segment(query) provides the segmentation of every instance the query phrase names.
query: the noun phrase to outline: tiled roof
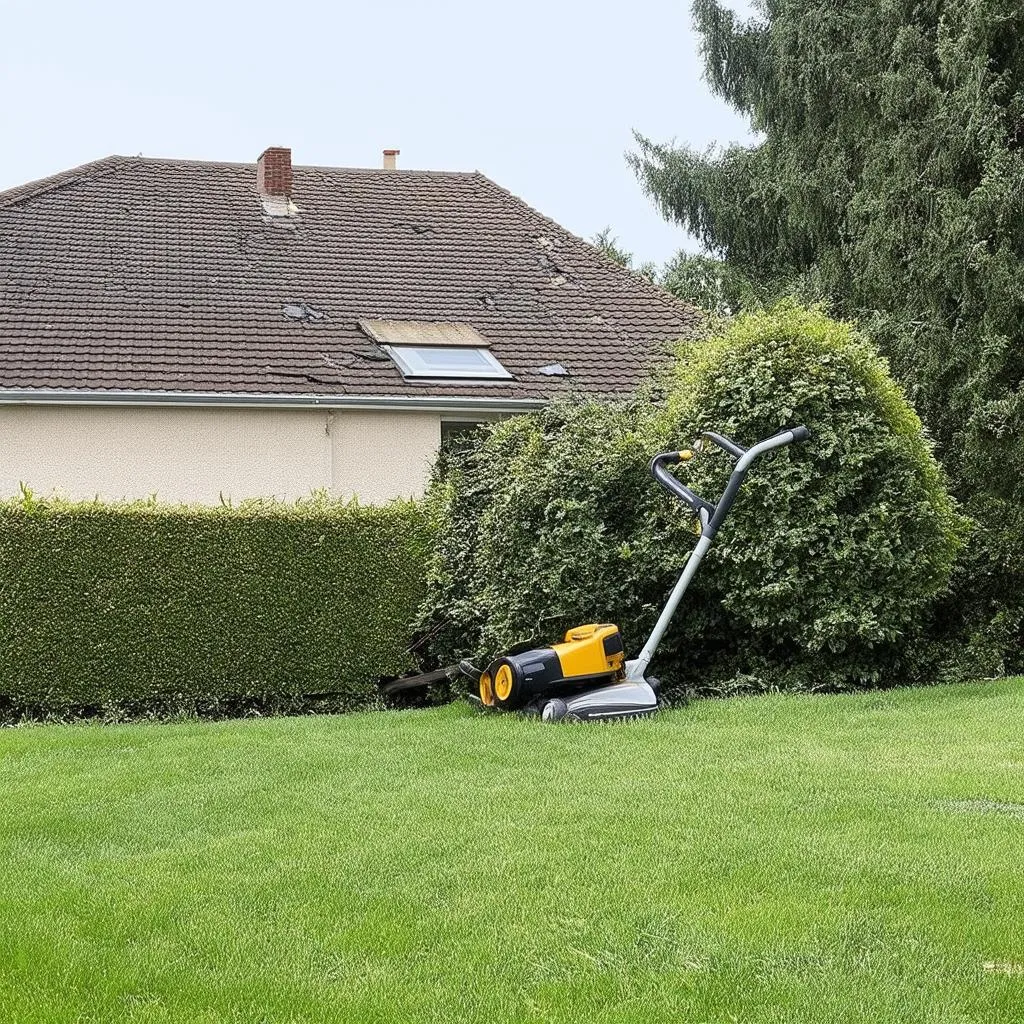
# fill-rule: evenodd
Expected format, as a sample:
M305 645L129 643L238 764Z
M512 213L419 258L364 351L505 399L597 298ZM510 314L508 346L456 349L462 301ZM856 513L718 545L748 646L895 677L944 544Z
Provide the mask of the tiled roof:
M300 212L294 218L266 218L256 188L255 165L112 157L0 194L0 389L67 389L375 396L469 396L497 399L546 398L561 390L608 394L629 390L671 341L694 328L695 312L623 269L479 173L295 167L292 197ZM468 323L487 339L491 350L515 377L510 383L406 382L357 324L361 318ZM562 363L569 377L544 375L540 367Z

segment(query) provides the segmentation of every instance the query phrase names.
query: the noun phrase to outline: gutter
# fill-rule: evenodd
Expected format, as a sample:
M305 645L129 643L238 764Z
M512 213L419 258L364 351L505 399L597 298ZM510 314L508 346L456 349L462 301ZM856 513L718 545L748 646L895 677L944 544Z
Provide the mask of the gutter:
M302 394L290 395L247 393L124 390L92 391L69 389L0 389L0 405L39 404L94 406L242 407L251 408L312 408L397 411L404 410L489 414L526 412L543 408L548 403L542 399L522 399L438 396L383 396Z

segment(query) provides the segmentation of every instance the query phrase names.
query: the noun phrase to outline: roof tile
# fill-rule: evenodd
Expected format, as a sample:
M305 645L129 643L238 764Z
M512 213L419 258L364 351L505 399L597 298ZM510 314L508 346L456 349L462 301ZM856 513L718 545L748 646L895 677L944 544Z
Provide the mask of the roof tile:
M255 165L111 157L0 194L0 388L147 390L380 396L410 394L499 398L545 398L567 391L608 394L628 391L674 339L695 329L696 312L610 260L479 173L295 167L292 197L300 212L287 228L266 221L257 193ZM365 358L370 343L359 320L446 321L471 325L515 378L507 383L405 382L392 362ZM569 377L544 376L541 365L563 364ZM305 305L320 316L298 319L283 310Z

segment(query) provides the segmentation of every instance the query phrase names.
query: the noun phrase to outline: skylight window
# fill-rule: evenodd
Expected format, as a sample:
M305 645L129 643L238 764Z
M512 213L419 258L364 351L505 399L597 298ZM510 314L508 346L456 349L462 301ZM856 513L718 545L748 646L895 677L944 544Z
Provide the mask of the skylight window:
M463 323L364 319L359 321L359 327L389 355L406 379L444 379L507 380L513 377L489 350L487 341L472 326Z
M508 379L512 376L485 347L447 347L439 346L385 345L384 348L393 359L405 378L435 378Z

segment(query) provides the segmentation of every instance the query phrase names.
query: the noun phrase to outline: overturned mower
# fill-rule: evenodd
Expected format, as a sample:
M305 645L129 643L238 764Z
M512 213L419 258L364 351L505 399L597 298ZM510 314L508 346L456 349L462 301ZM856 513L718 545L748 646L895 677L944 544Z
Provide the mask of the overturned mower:
M630 719L654 714L659 708L659 682L646 671L689 584L733 504L751 463L766 452L809 437L807 428L800 426L782 431L746 449L718 433L706 432L702 437L735 458L733 473L715 505L698 496L669 472L668 467L691 459L693 451L665 452L653 458L650 471L659 484L690 507L699 517L700 536L645 645L635 659L626 661L621 633L614 624L588 624L567 631L563 642L538 648L518 644L481 670L464 661L459 669L473 680L480 702L489 709L540 714L545 721L585 721Z

